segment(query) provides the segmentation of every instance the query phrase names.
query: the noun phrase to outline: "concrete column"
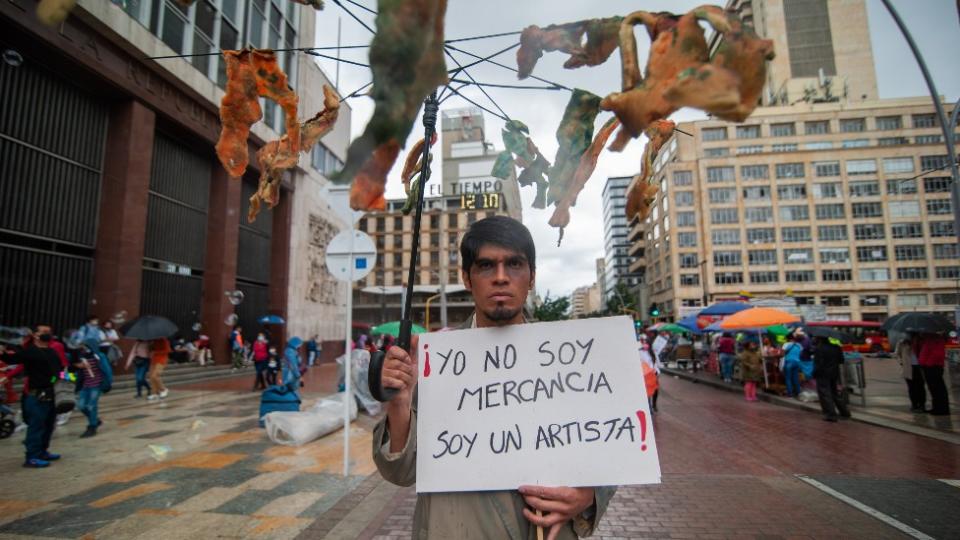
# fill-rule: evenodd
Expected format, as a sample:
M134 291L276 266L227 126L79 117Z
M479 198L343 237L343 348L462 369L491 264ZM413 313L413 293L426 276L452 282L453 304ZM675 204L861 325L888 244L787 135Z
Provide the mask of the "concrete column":
M287 305L290 268L290 258L291 230L293 207L293 190L281 189L279 204L272 209L272 229L270 267L270 276L268 310L270 314L278 314L286 320L288 316ZM285 347L287 336L286 326L271 326L272 336L281 347ZM308 336L298 336L305 340Z
M214 361L218 364L226 364L230 362L230 351L226 342L232 329L223 322L235 309L224 292L235 289L236 282L239 227L238 216L241 210L241 179L230 178L219 162L215 162L212 170L208 214L206 252L202 301L202 332L210 337Z
M148 197L154 137L155 113L137 101L132 100L115 105L110 113L106 146L109 150L103 171L97 240L94 262L93 298L97 303L91 306L91 312L104 320L122 310L127 312L127 321L139 315Z

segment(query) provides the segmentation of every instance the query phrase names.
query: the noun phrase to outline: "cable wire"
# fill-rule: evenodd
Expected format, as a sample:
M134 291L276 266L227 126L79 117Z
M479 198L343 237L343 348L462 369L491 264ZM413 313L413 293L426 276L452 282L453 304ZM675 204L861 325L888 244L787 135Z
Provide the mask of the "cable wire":
M375 30L374 30L357 16L340 2L340 0L333 0L334 3L342 9L352 18L358 23L370 32L376 34Z
M509 119L509 116L489 94L483 86L479 85L473 77L445 47L444 52L449 58L455 62L462 71L461 72L467 76L479 89L496 108L501 112L503 116Z
M481 60L516 73L518 73L517 69L494 61L490 59L484 59L477 55L450 45L446 45L447 48ZM553 85L565 90L572 91L572 89L558 83L538 77L534 75L530 75L530 77L541 82ZM520 44L516 44L517 47Z
M507 32L492 34L470 37L454 39L445 41L445 44L467 41L477 40L491 38L506 36L521 34L523 31L514 31L512 32Z
M303 50L304 53L312 56L324 58L333 60L339 62L361 67L370 68L369 64L362 63L354 61L344 59L316 52L312 50Z
M452 93L457 95L466 101L486 112L506 122L510 121L508 117L503 116L498 113L491 110L479 104L461 93L456 89L448 85L447 87Z

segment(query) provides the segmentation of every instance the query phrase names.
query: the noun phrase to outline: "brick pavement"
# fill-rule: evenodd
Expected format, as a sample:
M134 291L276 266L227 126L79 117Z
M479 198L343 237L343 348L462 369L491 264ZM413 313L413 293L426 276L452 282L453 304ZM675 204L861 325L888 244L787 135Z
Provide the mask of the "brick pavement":
M710 539L733 538L781 539L822 538L904 538L900 532L796 479L795 474L826 475L856 479L871 477L928 479L960 477L960 447L946 442L854 422L824 423L817 415L799 414L795 411L765 403L746 403L736 395L666 377L661 379L660 411L654 419L663 476L661 485L623 487L618 490L596 535L600 538L687 538ZM381 540L410 538L415 495L413 487L396 491L391 512L375 517L361 538Z

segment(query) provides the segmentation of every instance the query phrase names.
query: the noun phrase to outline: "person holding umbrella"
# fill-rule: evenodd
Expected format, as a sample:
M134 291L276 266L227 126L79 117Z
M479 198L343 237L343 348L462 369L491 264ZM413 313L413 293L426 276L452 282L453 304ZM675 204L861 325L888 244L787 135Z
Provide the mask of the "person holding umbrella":
M151 394L147 397L147 400L153 402L168 396L168 390L163 383L161 376L168 362L169 356L171 349L169 342L166 338L158 338L151 341L151 357L148 377Z
M935 416L944 416L950 414L949 405L949 396L944 380L944 371L946 352L946 340L941 334L925 333L918 336L914 341L914 348L919 366L931 396L932 408L926 412Z
M919 365L916 353L914 351L914 336L908 333L904 338L897 343L894 354L900 363L902 375L907 384L909 397L911 402L911 412L917 413L921 413L925 412L926 393L924 386L923 372Z

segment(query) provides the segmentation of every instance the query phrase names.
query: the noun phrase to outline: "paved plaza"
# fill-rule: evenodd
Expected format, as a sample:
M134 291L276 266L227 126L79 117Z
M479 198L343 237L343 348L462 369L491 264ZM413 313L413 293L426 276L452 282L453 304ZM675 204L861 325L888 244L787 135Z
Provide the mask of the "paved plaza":
M0 539L72 538L76 539L221 538L410 538L416 491L391 485L379 478L370 456L371 431L376 420L364 414L351 426L351 477L342 477L342 430L297 449L272 444L256 423L258 394L249 391L250 376L175 387L166 401L153 406L112 392L102 403L104 426L96 438L78 439L85 423L77 416L55 433L52 449L65 457L46 470L22 469L22 433L0 442L0 466L4 480L0 502ZM765 402L747 403L736 393L664 375L658 413L654 420L663 474L663 484L619 488L596 535L601 538L906 538L903 531L837 498L838 493L933 538L957 538L960 526L948 509L960 507L960 447L953 442L857 421L822 423L818 414ZM305 404L332 393L333 368L327 365L309 375Z

